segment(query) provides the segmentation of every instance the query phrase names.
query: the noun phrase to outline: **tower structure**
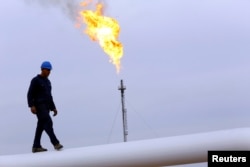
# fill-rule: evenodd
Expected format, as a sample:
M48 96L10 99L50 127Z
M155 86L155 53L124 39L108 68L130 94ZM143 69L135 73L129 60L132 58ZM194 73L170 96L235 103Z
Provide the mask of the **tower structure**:
M127 142L128 129L127 122L127 111L125 107L125 97L124 93L126 89L126 88L123 84L123 80L121 80L120 83L120 87L117 89L121 91L121 95L122 111L123 126L123 130L124 142Z

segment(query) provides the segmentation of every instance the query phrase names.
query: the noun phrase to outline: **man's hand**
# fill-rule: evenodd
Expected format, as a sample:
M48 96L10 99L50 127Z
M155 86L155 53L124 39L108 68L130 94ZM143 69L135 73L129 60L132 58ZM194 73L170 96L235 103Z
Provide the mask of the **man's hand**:
M34 114L36 114L37 113L36 108L37 107L34 106L30 107L31 112Z
M53 116L56 116L57 114L57 109L54 109L53 112L54 112Z

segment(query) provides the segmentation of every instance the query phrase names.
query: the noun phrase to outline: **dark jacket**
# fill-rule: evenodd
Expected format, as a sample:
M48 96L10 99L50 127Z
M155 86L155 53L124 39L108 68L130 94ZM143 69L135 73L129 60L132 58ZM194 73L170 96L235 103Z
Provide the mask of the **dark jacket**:
M52 86L51 88L51 83L49 79L41 76L42 75L38 75L31 80L31 81L27 95L28 105L29 107L36 106L40 104L43 104L48 105L50 110L54 110L56 108L55 106L51 92Z

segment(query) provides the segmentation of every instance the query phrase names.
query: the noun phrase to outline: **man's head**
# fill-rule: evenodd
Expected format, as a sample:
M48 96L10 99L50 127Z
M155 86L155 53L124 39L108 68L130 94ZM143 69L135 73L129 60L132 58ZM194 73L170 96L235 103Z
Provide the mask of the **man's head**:
M48 61L44 61L41 65L41 76L46 77L48 77L50 73L51 69L52 71L52 66L50 62Z

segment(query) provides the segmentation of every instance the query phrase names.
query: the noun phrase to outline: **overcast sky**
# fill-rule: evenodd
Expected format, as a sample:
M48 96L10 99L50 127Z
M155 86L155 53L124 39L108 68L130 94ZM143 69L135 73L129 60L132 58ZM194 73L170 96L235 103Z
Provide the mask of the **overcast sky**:
M120 94L118 87L122 78L127 88L125 92L126 106L128 113L128 141L156 138L250 126L250 0L157 0L153 1L133 0L105 0L105 14L117 19L121 27L119 41L124 45L124 56L121 61L122 67L120 74L116 74L116 69L109 61L108 57L101 48L79 29L75 27L74 13L65 7L75 7L75 3L52 4L32 2L28 0L7 0L1 2L0 9L0 70L1 77L0 96L0 155L31 152L37 119L29 110L26 96L30 81L33 77L40 73L40 66L43 60L51 61L53 68L50 78L53 88L53 97L59 113L57 117L53 117L55 133L65 148L70 148L121 142L123 141L121 106ZM42 139L42 145L51 150L53 148L49 141L48 136L44 133Z

